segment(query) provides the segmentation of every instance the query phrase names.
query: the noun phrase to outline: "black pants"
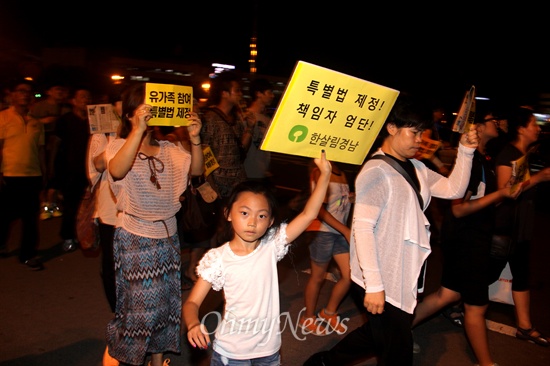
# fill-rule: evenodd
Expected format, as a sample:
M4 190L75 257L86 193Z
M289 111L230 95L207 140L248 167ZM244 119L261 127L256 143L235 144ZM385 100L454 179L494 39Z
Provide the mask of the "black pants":
M399 309L386 302L384 313L375 315L367 312L367 322L355 329L329 350L317 353L312 356L305 362L303 366L343 366L352 365L369 358L378 357L378 366L408 366L413 364L413 340L411 330L413 315Z
M76 230L76 218L79 206L87 187L87 181L76 182L73 184L64 186L60 189L63 196L63 213L60 231L60 235L63 240L72 239L77 239Z
M113 247L113 239L115 227L111 225L100 223L99 226L100 244L102 252L101 273L104 291L112 312L115 313L116 299L116 286L114 262Z
M36 177L3 177L5 183L0 189L0 247L7 245L8 236L12 222L17 219L21 219L22 225L22 236L19 254L19 261L22 263L36 256L37 249L39 242L39 232L40 194L42 187L42 176Z

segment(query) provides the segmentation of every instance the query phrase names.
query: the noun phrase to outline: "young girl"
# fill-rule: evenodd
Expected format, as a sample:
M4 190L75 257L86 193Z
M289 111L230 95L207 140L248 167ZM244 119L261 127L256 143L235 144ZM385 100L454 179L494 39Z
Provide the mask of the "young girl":
M262 183L249 181L241 183L234 187L228 199L225 214L227 228L232 234L232 239L219 247L209 250L201 260L197 268L199 278L183 307L184 320L188 330L187 337L192 346L206 349L210 344L210 338L207 330L198 317L200 306L210 290L224 290L225 304L223 318L216 329L211 365L223 365L232 360L248 360L266 365L279 365L281 340L279 321L279 292L277 268L277 261L281 260L288 251L290 245L309 225L317 216L324 199L331 175L331 165L322 151L321 158L313 159L320 171L317 184L302 212L289 222L274 227L276 200L270 188Z
M350 271L350 258L349 251L350 229L347 225L348 216L351 209L353 194L350 189L345 172L340 169L338 163L331 163L332 167L330 182L325 201L320 210L319 215L308 227L304 235L309 246L311 273L304 291L304 299L305 307L300 320L301 327L315 335L326 335L329 331L335 331L339 334L344 334L348 328L342 323L337 311L341 302L348 292L351 284ZM341 275L331 291L329 299L325 307L316 314L316 308L320 291L325 281L325 276L332 258L337 265ZM318 169L313 169L310 174L310 183L313 189L320 173ZM323 327L320 323L325 323L327 328Z

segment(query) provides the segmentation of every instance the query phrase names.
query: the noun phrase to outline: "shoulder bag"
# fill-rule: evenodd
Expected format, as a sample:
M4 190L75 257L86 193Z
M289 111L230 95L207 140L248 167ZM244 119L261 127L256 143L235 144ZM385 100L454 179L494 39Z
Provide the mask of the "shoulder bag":
M212 186L204 176L189 178L189 183L181 198L182 202L181 214L178 225L181 231L193 231L210 228L215 223L218 212L219 200L219 196Z
M78 208L76 219L76 233L77 239L82 250L95 250L99 248L100 241L99 228L99 224L98 220L94 215L96 209L96 205L99 187L101 182L101 177L99 178L96 184L88 186L84 195L82 198Z

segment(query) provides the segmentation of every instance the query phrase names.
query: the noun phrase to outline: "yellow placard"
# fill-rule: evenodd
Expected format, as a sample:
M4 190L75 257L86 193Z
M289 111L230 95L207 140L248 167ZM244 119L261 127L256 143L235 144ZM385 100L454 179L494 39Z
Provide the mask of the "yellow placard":
M431 159L435 152L440 148L442 144L441 142L437 140L433 140L423 135L421 143L418 151L416 155L415 154L415 158L420 159Z
M151 112L154 117L149 120L148 125L153 126L186 126L190 123L187 118L193 107L193 88L189 86L185 86L166 84L146 83L146 90L145 103L152 106Z
M525 155L520 158L516 160L511 162L512 164L512 178L511 193L515 192L522 184L530 180L530 175L528 162Z
M359 165L363 163L398 96L399 91L299 60L296 66L262 143L261 149L269 151L314 158L320 157L320 153L323 148L329 160Z
M205 146L203 149L204 160L205 170L205 174L204 172L205 177L208 177L212 172L218 168L219 168L219 165L213 152L209 146Z

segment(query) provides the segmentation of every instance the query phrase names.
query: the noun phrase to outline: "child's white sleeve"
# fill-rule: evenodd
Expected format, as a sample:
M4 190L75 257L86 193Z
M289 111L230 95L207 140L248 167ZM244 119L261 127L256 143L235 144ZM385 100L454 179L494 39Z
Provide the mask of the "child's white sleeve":
M225 283L225 279L222 268L222 247L211 249L202 257L197 267L197 273L200 277L206 281L211 283L213 290L218 291L222 289Z
M270 230L265 240L272 242L275 247L275 250L277 261L280 261L288 252L291 243L289 243L287 237L286 233L287 223L282 223L277 230Z

